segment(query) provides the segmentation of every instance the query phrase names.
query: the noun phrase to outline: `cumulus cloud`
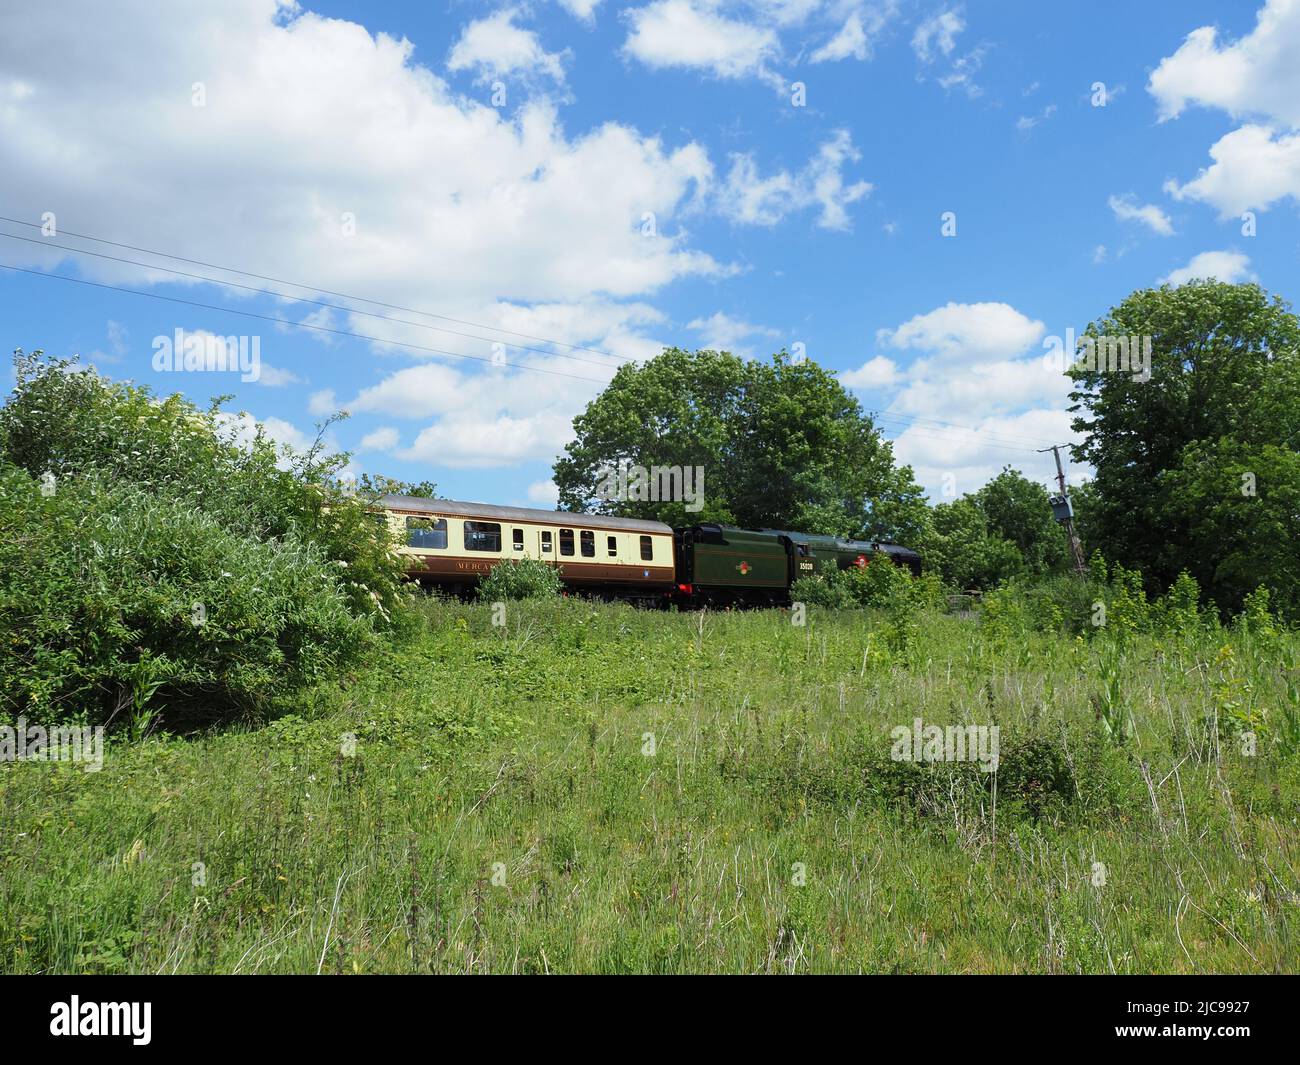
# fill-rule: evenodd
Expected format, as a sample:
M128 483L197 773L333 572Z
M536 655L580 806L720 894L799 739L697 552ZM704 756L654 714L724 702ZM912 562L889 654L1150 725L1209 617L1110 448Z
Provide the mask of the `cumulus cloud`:
M1274 203L1287 197L1300 200L1300 133L1278 135L1271 128L1255 125L1246 125L1222 137L1209 149L1213 164L1201 170L1197 177L1183 184L1171 180L1165 184L1165 191L1176 199L1204 202L1218 209L1221 218L1238 215L1250 208L1266 210Z
M910 349L929 353L942 359L972 361L1006 358L1023 353L1040 340L1046 330L1042 322L1030 319L1009 305L1001 302L963 303L950 302L944 306L912 318L894 329L883 329L877 335L877 342L898 349Z
M719 78L738 78L756 75L769 76L768 65L780 52L779 36L771 28L723 16L711 5L693 0L656 0L646 6L625 11L630 31L623 47L626 54L651 67L658 68L680 67L706 71Z
M399 443L400 436L397 429L390 427L381 427L366 434L362 439L359 445L359 451L379 451L384 452L393 450Z
M559 0L560 4L575 17L582 21L589 23L594 22L596 8L600 5L601 0Z
M897 364L887 357L878 355L869 360L857 369L841 372L838 376L839 381L847 388L864 390L888 388L895 385L902 379Z
M1117 219L1124 221L1138 221L1160 235L1172 235L1174 231L1172 223L1167 215L1159 206L1151 204L1140 205L1132 193L1121 196L1113 195L1109 197L1108 204Z
M721 351L729 351L746 356L750 351L741 344L747 338L757 336L772 338L779 336L780 331L739 320L720 311L707 318L697 318L687 324L687 328L701 334L701 343L704 348Z
M1213 279L1227 283L1234 283L1245 280L1255 280L1249 269L1249 256L1235 251L1220 250L1199 253L1185 266L1173 271L1161 280L1175 286L1197 279Z
M818 226L828 229L843 230L849 227L847 206L869 195L873 186L863 180L846 184L842 172L846 164L860 160L860 154L854 147L848 131L838 129L806 166L796 173L780 170L766 177L762 177L752 155L738 154L732 156L732 166L724 185L718 190L723 212L736 221L747 224L774 225L792 212L814 207L820 208Z
M559 494L557 486L550 479L530 483L527 490L527 497L529 502L535 504L543 504L553 507L558 503Z
M1005 303L950 303L877 333L877 344L914 355L906 367L881 354L839 379L850 388L891 390L889 406L878 416L884 430L895 434L895 456L913 466L919 481L938 499L943 485L953 478L959 492L974 491L1009 462L1032 476L1044 465L1035 448L1073 439L1069 429L1068 396L1071 384L1059 370L1049 368L1036 348L1045 331L1044 325Z
M481 79L518 75L524 76L537 75L548 77L558 83L565 80L562 54L546 52L536 33L514 25L520 11L513 8L507 8L465 26L460 37L451 50L448 60L448 69L453 71L474 70ZM589 18L593 3L586 12Z
M83 5L77 34L66 33L67 9L25 4L8 15L0 44L0 70L32 91L5 97L0 116L7 165L0 170L0 196L17 213L37 217L54 203L61 223L94 232L94 221L108 217L130 218L132 242L148 247L202 247L206 258L407 306L426 305L434 292L441 312L487 323L501 302L582 302L598 294L618 299L649 293L683 276L725 274L719 264L671 233L671 223L707 189L713 172L706 151L693 141L674 147L615 122L569 137L549 103L527 104L511 116L457 95L431 71L414 63L411 43L269 0L234 0L219 7L180 0L161 9L149 4ZM167 278L118 264L92 260L83 270L97 280L159 282ZM647 241L637 227L645 211L657 215L659 237ZM195 106L190 86L202 80L204 106ZM65 59L57 70L40 58L56 52ZM185 165L158 166L163 157Z
M1286 126L1300 127L1300 5L1293 0L1268 0L1258 13L1253 32L1232 43L1220 43L1216 27L1208 26L1194 30L1174 54L1163 59L1151 75L1147 89L1157 100L1161 120L1178 117L1190 103L1224 110L1234 117L1260 114Z
M1149 79L1148 90L1156 100L1161 121L1177 118L1190 105L1220 109L1234 118L1257 117L1265 121L1249 123L1220 138L1209 150L1213 163L1188 182L1169 181L1164 189L1177 199L1208 203L1224 218L1251 209L1266 209L1283 198L1300 199L1300 61L1300 4L1292 0L1268 0L1258 13L1254 30L1235 41L1221 41L1214 26L1202 27L1192 32L1174 54L1163 59Z

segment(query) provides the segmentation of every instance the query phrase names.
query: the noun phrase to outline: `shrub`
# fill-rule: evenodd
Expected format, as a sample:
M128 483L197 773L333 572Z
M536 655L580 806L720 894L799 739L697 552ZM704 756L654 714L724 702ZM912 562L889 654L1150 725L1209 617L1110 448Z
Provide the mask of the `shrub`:
M278 697L329 676L368 647L372 630L369 620L350 612L345 568L329 564L314 545L289 540L260 542L236 535L186 499L87 477L72 478L47 495L36 480L10 464L0 464L0 675L0 703L7 712L41 720L138 725L164 710L170 722L206 723L263 709Z
M477 593L480 600L491 602L551 597L561 594L563 583L555 567L541 560L522 558L511 558L499 562L480 583Z
M73 361L19 353L14 356L16 388L0 411L0 456L38 480L50 475L58 485L81 478L127 483L187 504L213 518L232 535L258 541L278 540L312 544L327 561L345 563L344 591L353 614L386 616L400 599L401 562L392 550L387 532L369 516L366 499L340 491L335 477L347 462L347 455L325 455L319 439L303 454L276 447L250 419L222 412L217 404L205 412L179 395L157 398L149 389L108 380L91 369L79 369Z
M824 574L797 578L791 585L790 592L791 601L829 609L847 609L857 605L857 601L849 584L846 572L837 570Z

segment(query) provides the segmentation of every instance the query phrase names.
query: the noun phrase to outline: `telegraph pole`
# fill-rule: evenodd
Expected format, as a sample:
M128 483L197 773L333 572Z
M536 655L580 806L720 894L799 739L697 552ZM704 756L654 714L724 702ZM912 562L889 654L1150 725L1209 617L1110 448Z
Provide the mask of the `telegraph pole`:
M1060 454L1060 448L1068 445L1057 444L1045 449L1039 449L1039 453L1052 452L1055 460L1060 494L1049 498L1055 517L1065 527L1076 571L1081 575L1087 573L1080 542L1074 528L1072 503L1067 490L1065 474Z

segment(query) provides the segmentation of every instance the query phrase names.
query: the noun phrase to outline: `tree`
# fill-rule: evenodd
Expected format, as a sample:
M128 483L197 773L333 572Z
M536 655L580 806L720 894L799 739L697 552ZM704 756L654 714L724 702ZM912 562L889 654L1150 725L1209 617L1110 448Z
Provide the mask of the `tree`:
M1253 445L1224 438L1217 441L1197 441L1185 448L1181 467L1164 475L1172 517L1186 529L1190 547L1187 569L1202 587L1211 589L1217 605L1228 612L1240 612L1248 595L1261 585L1269 589L1271 603L1284 616L1300 619L1300 485L1300 452L1271 444Z
M1012 543L1020 552L1027 571L1034 576L1043 575L1064 569L1069 561L1069 547L1064 531L1053 515L1046 488L1008 467L974 494L974 501L984 514L990 532Z
M1254 284L1229 285L1212 280L1136 291L1085 332L1088 337L1150 337L1151 377L1097 363L1072 368L1075 429L1087 433L1085 442L1074 449L1074 457L1094 466L1096 499L1084 535L1110 560L1141 568L1154 592L1169 587L1184 567L1200 577L1206 568L1196 554L1208 546L1189 526L1187 504L1194 499L1231 525L1230 513L1245 515L1244 498L1223 476L1195 474L1187 465L1230 454L1237 459L1271 445L1293 452L1300 441L1300 323L1284 301ZM1255 544L1257 560L1295 549L1296 541L1282 542L1284 524L1264 522L1256 531L1269 542ZM1236 563L1243 571L1232 577L1233 589L1267 577L1263 564L1244 554ZM1215 600L1237 594L1222 585L1222 577L1205 582ZM1280 470L1280 457L1268 455L1268 461Z
M937 504L933 509L931 527L918 546L927 569L938 574L947 584L959 588L989 588L1025 570L1025 562L1016 545L990 530L988 520L973 495L967 495L950 503Z
M892 450L855 399L828 371L810 362L795 363L782 351L768 363L742 360L729 353L671 349L642 366L624 365L601 395L575 420L575 439L554 468L562 507L657 519L676 525L712 520L752 527L777 527L832 534L881 538L913 536L924 526L924 505L910 469L894 467ZM681 500L604 499L598 491L606 474L621 463L642 467L703 467L705 478L702 508L688 511Z

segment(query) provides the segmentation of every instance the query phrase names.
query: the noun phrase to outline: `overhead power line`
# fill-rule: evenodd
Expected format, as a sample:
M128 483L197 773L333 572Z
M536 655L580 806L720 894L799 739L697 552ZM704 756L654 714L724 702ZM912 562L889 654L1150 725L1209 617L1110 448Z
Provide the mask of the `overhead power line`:
M489 358L383 338L335 328L298 322L291 322L273 316L159 294L32 269L0 263L0 269L6 269L48 279L53 279L102 289L126 293L153 299L265 321L278 325L311 330L431 353L546 374L603 385L609 383L603 380L576 375L529 365L495 361Z
M127 243L114 241L65 229L59 232L64 235L216 270L347 300L399 311L418 314L461 325L484 329L545 344L598 354L628 362L637 361L634 357L605 350L506 329L499 327L363 297L191 258ZM0 215L0 221L36 229L42 228L39 224ZM49 245L49 238L34 243L45 244L67 251L78 251L59 245ZM232 284L218 279L205 279L217 284ZM151 266L147 268L167 271L166 267ZM279 293L290 300L299 298Z

